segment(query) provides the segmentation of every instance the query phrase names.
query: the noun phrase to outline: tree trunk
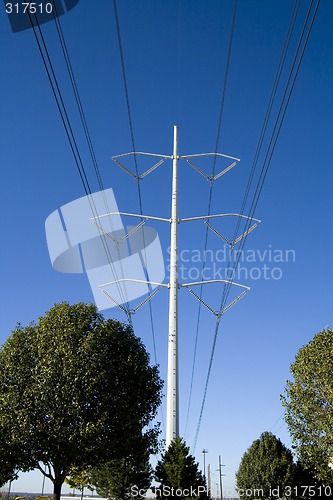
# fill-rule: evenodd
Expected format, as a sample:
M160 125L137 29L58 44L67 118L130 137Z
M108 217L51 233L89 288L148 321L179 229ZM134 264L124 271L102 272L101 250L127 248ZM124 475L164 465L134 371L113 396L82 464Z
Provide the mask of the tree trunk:
M61 490L63 482L64 481L58 480L60 479L55 478L53 484L54 485L53 496L54 500L60 500L61 494Z

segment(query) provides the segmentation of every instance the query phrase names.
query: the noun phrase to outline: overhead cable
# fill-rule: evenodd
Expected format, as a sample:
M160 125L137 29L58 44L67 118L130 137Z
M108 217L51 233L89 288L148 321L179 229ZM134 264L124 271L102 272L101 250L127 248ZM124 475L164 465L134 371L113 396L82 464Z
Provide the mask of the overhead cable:
M319 6L321 0L317 0L316 6L312 10L314 0L311 0L299 39L291 68L289 74L279 109L275 122L259 178L257 184L254 196L251 205L250 214L250 218L254 216L255 212L263 187L271 161L280 132L290 100L300 68L309 38ZM208 385L215 351L216 342L220 324L219 318L216 323L213 343L209 365L206 380L204 393L194 442L194 450L197 441L207 394ZM237 268L242 250L246 242L247 237L245 236L240 245L241 249L237 254L233 268L234 272ZM221 310L227 299L230 289L227 284L221 299ZM310 15L313 10L311 19L309 23ZM294 7L293 13L296 11Z
M215 153L218 152L221 130L225 99L228 79L230 64L234 32L236 19L237 5L237 0L234 0L234 4L227 53L226 64L224 73L224 77L222 89L219 115L215 147ZM198 314L197 316L194 349L192 365L190 387L185 429L185 435L186 433L188 424L193 391L194 377L196 363L200 321L201 317L202 298L203 292L203 286L201 286L199 296ZM204 250L203 255L204 257L202 265L201 276L206 265L206 253L208 242L208 228L206 226ZM211 212L211 206L214 182L210 182L210 187L208 200L207 219L208 219ZM215 173L217 155L214 155L211 178L214 179Z
M27 10L34 35L44 66L57 106L62 122L75 162L85 193L93 215L97 215L96 209L86 171L80 153L78 146L62 95L49 53L37 16L35 14L35 19L37 27L38 33L36 31L35 25L32 20L29 10ZM102 234L100 235L101 241L114 275L117 275L111 258L109 249ZM123 299L124 305L129 321L131 321L129 315L129 309L124 297ZM122 292L120 289L120 295Z
M127 112L133 153L136 152L132 116L127 81L125 64L119 18L117 5L117 1L113 0L114 11L116 27L118 43L121 65L124 89L125 93ZM152 302L149 300L149 313L152 337L154 355L155 363L158 365L157 356L154 321L153 320L153 315ZM136 177L139 205L140 215L143 215L142 194L141 195L140 178L137 161L137 155L135 154L134 155L135 173ZM144 259L147 264L145 236L143 229L141 229L142 231ZM148 276L147 269L144 269L145 275L148 282ZM162 425L164 427L164 419L161 411ZM150 288L150 294L152 291L150 286ZM147 175L148 171L144 173ZM158 165L162 162L161 160Z

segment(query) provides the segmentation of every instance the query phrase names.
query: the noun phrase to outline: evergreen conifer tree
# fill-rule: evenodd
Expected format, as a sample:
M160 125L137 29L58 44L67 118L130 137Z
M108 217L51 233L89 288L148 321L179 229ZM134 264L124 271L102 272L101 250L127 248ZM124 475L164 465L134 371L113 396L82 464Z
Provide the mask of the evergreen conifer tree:
M160 461L158 463L155 470L155 478L160 484L155 490L157 498L175 498L184 500L188 500L197 498L204 499L208 497L207 490L203 476L193 456L189 454L189 447L187 447L185 442L182 438L178 437L173 440Z

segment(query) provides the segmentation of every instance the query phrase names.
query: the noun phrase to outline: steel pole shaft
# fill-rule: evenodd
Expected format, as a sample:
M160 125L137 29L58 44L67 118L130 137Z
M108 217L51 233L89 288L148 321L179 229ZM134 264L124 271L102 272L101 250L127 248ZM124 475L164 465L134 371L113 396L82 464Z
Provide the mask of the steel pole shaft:
M167 415L166 438L166 446L168 447L173 439L179 436L179 419L178 368L178 266L178 158L178 126L174 126L173 170L172 177L172 201L171 224L170 259L170 283L169 306L169 324L168 347L168 368L167 391Z

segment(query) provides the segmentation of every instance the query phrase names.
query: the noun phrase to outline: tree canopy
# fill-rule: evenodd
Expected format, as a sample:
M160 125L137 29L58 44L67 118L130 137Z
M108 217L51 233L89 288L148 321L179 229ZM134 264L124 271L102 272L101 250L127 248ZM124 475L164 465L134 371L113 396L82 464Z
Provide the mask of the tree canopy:
M236 486L241 499L269 498L270 499L282 497L283 493L288 486L290 488L294 486L294 466L292 453L277 437L268 432L264 432L259 439L255 440L247 451L243 456L238 470L236 474Z
M103 497L114 500L124 500L134 498L138 500L144 496L150 486L151 482L152 470L149 461L149 455L146 451L139 456L129 456L125 458L112 461L92 470L91 478L98 494Z
M318 334L305 346L300 349L290 370L295 381L286 381L285 395L281 398L286 411L286 422L293 440L293 444L298 455L306 466L313 468L318 478L332 484L333 480L333 472L329 465L333 466L333 329L325 329Z
M17 478L16 467L16 463L15 450L7 445L8 440L8 436L9 435L5 436L4 430L0 431L0 488L6 483L13 480Z
M93 492L95 488L91 483L91 472L90 468L84 470L80 469L76 469L72 467L69 472L68 476L66 477L65 482L71 488L75 491L77 488L81 493L81 500L82 500L85 488Z
M201 498L207 498L207 490L203 476L193 456L189 454L189 447L187 447L185 442L182 438L178 437L173 440L157 465L155 469L155 478L160 484L156 490L157 498L176 498L180 499Z
M131 454L133 449L143 447L152 452L157 446L158 427L146 428L155 416L160 403L162 383L159 377L157 367L149 365L149 356L142 343L134 334L131 327L112 320L105 320L97 311L95 305L80 303L72 305L62 303L56 305L35 323L26 327L18 326L0 350L0 430L5 433L7 446L16 450L15 459L17 469L25 471L37 468L43 472L46 465L45 475L53 481L55 498L60 498L61 487L71 468L82 470L111 460L123 458Z

